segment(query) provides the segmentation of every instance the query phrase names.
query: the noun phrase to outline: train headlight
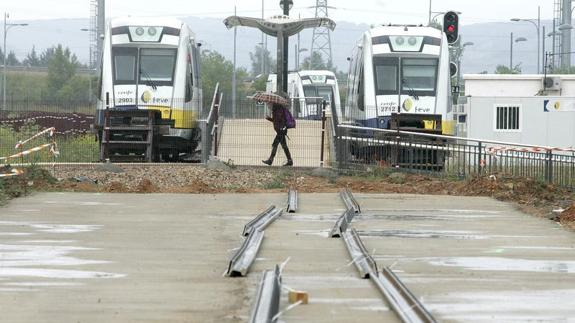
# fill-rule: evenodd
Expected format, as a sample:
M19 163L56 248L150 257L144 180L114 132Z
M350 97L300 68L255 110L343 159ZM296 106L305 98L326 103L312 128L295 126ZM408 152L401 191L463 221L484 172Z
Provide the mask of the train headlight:
M135 30L136 35L140 36L144 35L145 32L144 29L145 28L139 27Z
M411 46L415 46L417 43L417 39L414 37L409 37L408 42L409 45Z
M151 36L155 36L157 33L157 31L155 27L149 27L148 30L148 34Z
M401 46L402 45L405 43L405 39L401 36L400 36L398 37L397 37L395 41L397 45Z

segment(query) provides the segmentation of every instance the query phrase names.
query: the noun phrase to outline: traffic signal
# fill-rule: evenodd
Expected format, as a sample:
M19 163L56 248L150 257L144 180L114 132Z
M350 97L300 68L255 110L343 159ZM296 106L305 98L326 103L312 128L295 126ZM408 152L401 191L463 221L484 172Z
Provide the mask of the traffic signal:
M458 14L452 11L448 11L450 12L445 13L444 18L443 29L447 37L448 43L452 44L458 41L459 35L459 19Z

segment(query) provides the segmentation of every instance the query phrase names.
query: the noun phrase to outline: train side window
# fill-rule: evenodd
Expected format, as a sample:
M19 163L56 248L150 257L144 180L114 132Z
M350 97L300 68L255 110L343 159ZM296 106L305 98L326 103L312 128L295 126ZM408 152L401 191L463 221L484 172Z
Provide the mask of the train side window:
M187 62L186 67L186 78L185 83L186 81L185 90L185 102L187 102L191 101L193 94L193 76L191 72L191 64Z
M201 72L200 69L200 61L201 57L198 48L199 47L193 46L193 54L192 61L194 69L193 74L194 72L194 80L197 87L200 87L199 81Z
M364 100L364 88L363 90L364 85L363 78L364 74L363 65L362 67L361 65L360 70L358 77L359 78L358 85L358 94L357 92L358 98L358 109L362 111L365 111Z
M193 61L192 52L192 48L189 44L187 48L186 67L186 78L185 83L186 81L185 90L185 102L188 102L192 100L193 93L194 77L192 69L192 59Z

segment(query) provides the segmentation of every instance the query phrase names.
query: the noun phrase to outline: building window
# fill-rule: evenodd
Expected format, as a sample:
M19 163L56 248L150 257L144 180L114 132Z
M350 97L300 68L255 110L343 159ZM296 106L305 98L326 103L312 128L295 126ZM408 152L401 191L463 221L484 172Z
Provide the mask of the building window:
M521 109L519 105L505 105L503 106L499 105L495 107L495 130L502 131L520 131L520 111Z

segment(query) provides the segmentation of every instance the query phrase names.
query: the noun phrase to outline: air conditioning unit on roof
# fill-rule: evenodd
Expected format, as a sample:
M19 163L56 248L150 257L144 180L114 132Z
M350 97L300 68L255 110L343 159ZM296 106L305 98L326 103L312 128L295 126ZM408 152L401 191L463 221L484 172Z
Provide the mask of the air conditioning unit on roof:
M559 77L546 77L543 81L543 86L544 90L553 91L560 91L562 86L562 79Z

